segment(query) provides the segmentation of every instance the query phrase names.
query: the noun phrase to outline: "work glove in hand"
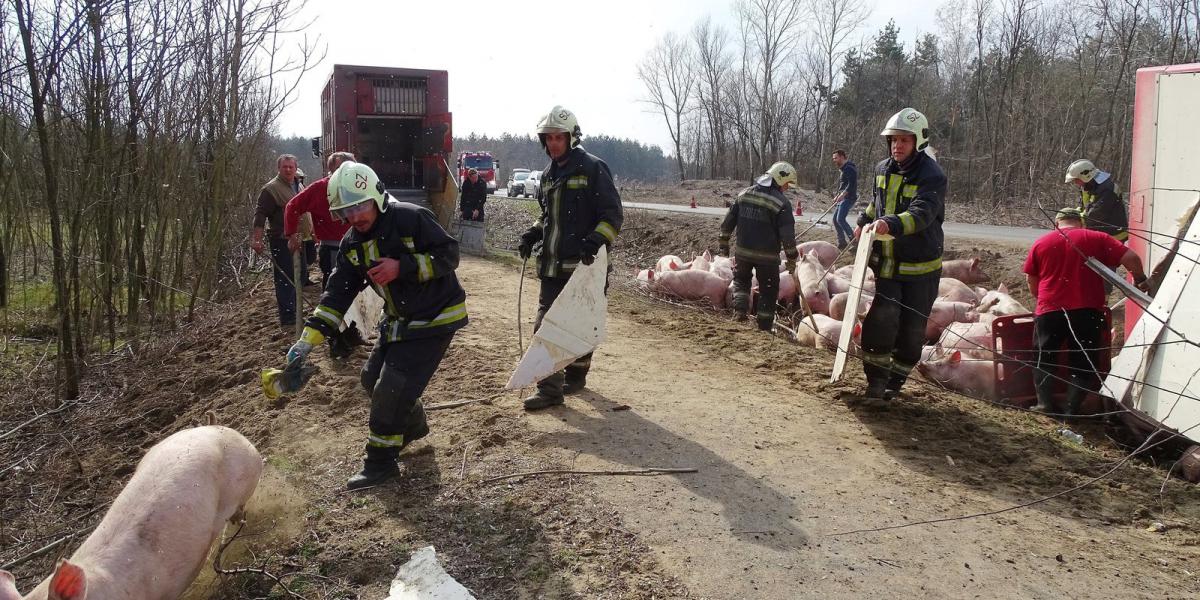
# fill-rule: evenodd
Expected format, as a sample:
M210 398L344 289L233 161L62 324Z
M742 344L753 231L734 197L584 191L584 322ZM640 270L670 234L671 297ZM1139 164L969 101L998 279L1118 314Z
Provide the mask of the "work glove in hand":
M292 345L287 354L287 360L289 367L298 359L302 363L315 346L321 343L325 339L323 333L312 327L306 326L303 330L302 334L299 340Z
M585 265L589 265L593 264L595 257L603 243L598 241L590 235L586 238L585 238L581 247L581 262Z
M521 243L518 248L519 255L523 260L527 259L531 256L533 247L538 240L538 235L533 231L529 231L521 236Z
M370 344L365 340L357 328L356 323L352 321L347 328L329 340L330 352L331 358L338 359L343 359L349 357L356 346L366 346Z
M785 272L794 274L796 270L797 266L796 262L793 260L787 260L785 263Z
M729 245L720 245L718 249L717 255L720 256L725 257L729 256Z

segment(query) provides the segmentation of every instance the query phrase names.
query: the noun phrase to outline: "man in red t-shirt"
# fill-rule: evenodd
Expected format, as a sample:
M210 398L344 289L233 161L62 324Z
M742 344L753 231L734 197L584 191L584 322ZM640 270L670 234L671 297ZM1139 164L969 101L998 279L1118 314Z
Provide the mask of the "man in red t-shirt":
M1106 323L1102 310L1106 304L1104 280L1084 264L1088 258L1094 258L1112 269L1123 265L1134 277L1134 282L1140 288L1146 285L1146 277L1139 256L1107 233L1084 229L1080 212L1073 208L1059 210L1056 216L1057 229L1040 237L1031 248L1023 267L1030 291L1037 302L1035 312L1035 334L1039 368L1035 375L1037 403L1032 410L1052 413L1051 401L1055 380L1051 373L1057 366L1056 355L1065 340L1071 341L1067 353L1071 370L1066 415L1074 415L1089 391L1099 391L1100 377L1095 370Z
M349 224L336 221L329 212L327 194L328 176L314 182L290 200L285 207L284 216L284 233L288 238L288 247L294 252L300 248L301 241L298 229L301 216L305 213L310 213L312 217L314 235L319 243L319 256L318 260L322 275L321 287L323 291L336 262L341 239L350 228ZM328 172L332 173L345 161L355 161L354 155L348 152L335 152L328 157L327 164Z

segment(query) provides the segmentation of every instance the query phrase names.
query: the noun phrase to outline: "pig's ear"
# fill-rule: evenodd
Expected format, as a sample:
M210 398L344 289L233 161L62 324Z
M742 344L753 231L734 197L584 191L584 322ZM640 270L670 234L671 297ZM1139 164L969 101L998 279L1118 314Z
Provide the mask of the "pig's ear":
M1005 294L1009 294L1008 288L1007 288L1005 283L1001 283L997 290L999 292Z
M12 574L7 571L0 570L0 600L21 600L21 596L15 585L15 579Z
M706 249L703 254L703 258L706 260L711 262L712 258L711 252L710 251Z
M972 269L977 268L980 262L980 258L978 257L974 257L972 258L971 267Z
M655 272L654 268L649 268L647 271L647 280L649 281L653 281L655 276Z
M50 581L49 600L84 600L86 596L87 581L83 569L65 560L60 560L55 572Z
M950 355L949 360L952 364L961 362L961 352L957 350Z

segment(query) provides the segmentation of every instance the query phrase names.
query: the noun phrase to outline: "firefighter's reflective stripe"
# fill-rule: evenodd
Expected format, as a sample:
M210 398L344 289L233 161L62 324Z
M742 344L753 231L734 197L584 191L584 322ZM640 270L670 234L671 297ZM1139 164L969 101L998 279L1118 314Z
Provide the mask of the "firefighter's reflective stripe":
M917 190L917 185L913 184L907 184L902 186L901 193L902 197L908 199L915 198Z
M466 318L467 315L464 302L446 308L436 317L430 321L412 321L407 325L411 329L418 329L434 327L448 324Z
M428 254L422 253L413 255L417 265L418 275L418 282L425 282L434 278L434 271L432 259Z
M416 247L415 246L414 238L410 236L401 237L401 241L409 251L415 251Z
M899 373L908 376L915 367L915 365L908 364L900 361L893 358L891 368L893 372Z
M885 203L883 215L879 216L895 215L903 181L903 177L898 174L889 174L886 179L886 186L884 190L884 197ZM889 278L894 276L896 267L894 243L894 239L880 241L882 252L882 261L880 267L880 275Z
M380 296L384 299L387 314L394 317L399 316L388 285L383 285L377 284L372 280L371 285ZM379 249L377 239L368 239L363 245L365 262L369 266L380 259L381 255Z
M900 275L913 276L928 274L941 269L942 265L942 260L940 256L939 258L933 260L919 263L912 263L900 262L898 271Z
M777 199L771 196L760 194L751 190L742 194L738 201L749 203L763 208L772 212L777 212L783 208L783 204Z
M610 243L614 243L617 235L616 229L610 224L605 221L600 221L600 223L596 226L595 231L599 233Z
M353 266L358 267L361 263L358 250L352 249L346 252L345 254L348 260Z
M403 434L391 435L387 435L381 434L371 431L368 437L368 445L373 447L380 448L401 447L404 443L404 438Z
M572 176L567 179L566 184L567 189L582 189L587 187L588 179L586 175L575 175L577 176Z
M902 230L903 234L907 235L915 232L916 226L915 220L911 213L907 211L905 211L897 215L902 224Z
M560 273L557 267L558 259L557 252L562 234L561 230L563 226L560 214L561 195L563 191L561 187L552 187L547 197L547 211L550 215L549 222L553 225L546 228L542 252L542 261L548 266L547 275L553 277Z
M735 251L735 257L740 260L746 260L750 262L764 264L771 264L778 263L778 251L764 251L741 247L739 246Z
M890 370L893 363L893 358L891 353L871 353L864 350L862 353L862 358L863 362L867 363L886 369Z
M1111 236L1116 239L1123 242L1127 241L1130 237L1128 231L1123 230Z
M314 310L313 315L334 329L335 331L339 329L344 316L343 314L331 308L324 305L320 305Z

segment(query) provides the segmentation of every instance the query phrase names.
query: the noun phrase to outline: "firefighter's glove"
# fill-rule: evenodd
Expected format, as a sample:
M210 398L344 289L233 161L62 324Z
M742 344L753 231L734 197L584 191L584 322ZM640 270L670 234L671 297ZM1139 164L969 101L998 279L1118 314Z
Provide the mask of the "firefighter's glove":
M321 332L314 328L306 326L304 329L300 339L292 345L287 354L287 362L289 366L298 361L302 364L314 347L324 341L324 336Z
M601 247L605 242L603 238L599 233L593 232L584 239L581 246L581 262L586 265L591 265L594 261L596 255Z
M797 267L796 261L789 259L785 261L785 272L793 274L793 276L795 272Z
M722 256L725 257L729 256L729 246L726 244L720 244L718 250L718 256Z
M347 328L335 336L329 339L330 353L331 357L335 359L343 359L349 357L352 353L355 347L370 345L365 340L357 328L356 323L352 321Z
M1150 289L1149 279L1144 275L1139 278L1135 278L1134 282L1136 287L1141 291L1149 293Z

